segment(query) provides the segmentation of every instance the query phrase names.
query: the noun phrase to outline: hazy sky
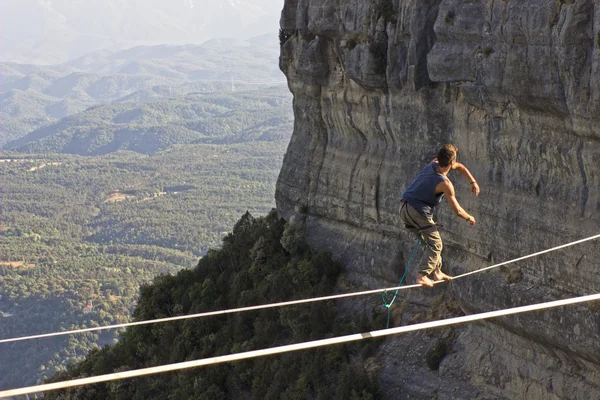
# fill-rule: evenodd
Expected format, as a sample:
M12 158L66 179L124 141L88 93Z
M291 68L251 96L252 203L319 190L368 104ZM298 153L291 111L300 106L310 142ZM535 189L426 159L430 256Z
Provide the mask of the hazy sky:
M234 37L242 39L267 33L277 34L283 0L0 0L0 61L45 64L60 63L103 48L121 49L143 44L176 43L200 43L214 37Z

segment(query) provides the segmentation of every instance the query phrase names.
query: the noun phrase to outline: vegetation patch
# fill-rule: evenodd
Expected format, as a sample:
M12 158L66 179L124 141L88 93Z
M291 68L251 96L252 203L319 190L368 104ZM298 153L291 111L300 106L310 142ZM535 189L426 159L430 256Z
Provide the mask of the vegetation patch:
M387 40L385 41L375 41L370 44L369 49L374 61L374 72L380 75L385 74L387 69L387 61L388 49Z
M198 189L198 187L191 185L177 185L175 186L169 186L164 188L165 193L166 192L177 192L177 193L190 191L193 190Z
M431 337L437 337L432 347L425 353L425 360L429 369L433 371L438 370L441 362L446 356L452 352L452 344L455 339L455 332L453 327L447 327L440 329L429 329L425 332ZM450 295L442 293L433 300L426 317L426 321L430 321L446 319L465 315L456 299Z
M451 344L447 339L438 338L435 342L433 346L426 352L425 358L427 365L430 370L434 371L438 370L442 360L450 353L452 349Z
M517 283L521 281L523 276L521 269L517 267L513 268L509 268L506 272L506 281L508 284L512 284Z
M358 43L354 38L351 38L346 41L346 48L351 51L356 47Z
M447 12L444 18L444 22L449 25L453 26L454 25L455 13L453 10L451 10Z
M600 301L593 301L589 303L588 304L588 309L592 312L599 314L600 314Z
M453 296L442 293L434 299L430 307L430 310L427 316L428 320L437 320L445 318L456 317L465 315L457 300Z
M557 25L558 22L560 17L560 10L559 12L554 14L551 20L550 20L548 24L549 28L552 28Z
M380 0L380 1L377 7L377 11L378 19L383 18L386 22L390 22L394 24L397 23L397 13L394 8L393 1L391 0Z
M482 50L482 54L487 58L495 52L493 48L489 47L484 47Z
M292 33L283 29L280 29L279 32L279 40L280 46L283 46L292 35Z
M180 271L176 276L165 275L142 287L139 302L134 313L135 320L153 319L168 315L181 315L332 294L341 268L327 254L312 252L302 239L302 218L289 226L273 211L267 217L255 218L249 213L244 214L225 238L221 250L210 250L194 269ZM364 368L354 368L350 360L370 357L376 350L374 343L357 343L252 360L240 363L218 365L194 371L157 375L116 384L102 384L46 394L49 399L79 398L94 399L142 399L146 398L203 399L253 398L258 399L375 399L381 396L375 381ZM119 343L88 354L87 359L51 379L56 381L117 371L185 361L347 334L362 329L374 329L367 318L347 319L338 317L334 301L209 318L187 320L159 326L151 325L133 327L125 332Z
M444 293L440 293L431 303L431 304L426 311L418 312L411 316L410 319L412 323L421 323L455 317L464 316L465 314L457 300L451 295ZM440 332L449 334L451 332L451 328L445 328L441 330L438 328L434 329L427 329L426 332L429 336L435 336L440 334Z

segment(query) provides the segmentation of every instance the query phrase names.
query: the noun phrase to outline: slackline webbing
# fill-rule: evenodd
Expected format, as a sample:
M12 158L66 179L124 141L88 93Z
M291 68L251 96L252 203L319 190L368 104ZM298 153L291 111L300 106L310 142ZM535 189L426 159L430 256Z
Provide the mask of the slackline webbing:
M168 372L254 358L271 355L332 345L397 334L481 320L546 309L592 301L600 300L600 294L586 296L549 302L489 312L454 318L374 331L288 345L197 360L135 370L90 377L3 391L0 392L0 398L36 393L98 383Z
M7 339L0 339L0 344L5 343L59 336L104 330L159 323L221 315L272 308L302 304L375 294L380 294L386 291L403 290L420 287L420 283L411 285L401 286L389 288L379 289L320 297L290 301L216 311L156 319L96 327L34 335ZM518 258L466 273L461 275L455 276L451 282L457 279L509 264L582 243L600 238L600 234L592 236ZM447 281L438 281L433 284L439 284Z

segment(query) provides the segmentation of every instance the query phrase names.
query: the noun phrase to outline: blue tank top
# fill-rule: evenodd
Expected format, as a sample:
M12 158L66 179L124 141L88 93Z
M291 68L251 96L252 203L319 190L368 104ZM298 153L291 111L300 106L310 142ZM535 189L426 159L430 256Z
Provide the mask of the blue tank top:
M402 195L402 199L409 203L413 207L422 215L428 218L433 218L433 213L434 207L440 203L445 195L442 193L436 195L435 192L437 185L448 178L444 175L437 172L438 163L434 161L428 164L419 174Z

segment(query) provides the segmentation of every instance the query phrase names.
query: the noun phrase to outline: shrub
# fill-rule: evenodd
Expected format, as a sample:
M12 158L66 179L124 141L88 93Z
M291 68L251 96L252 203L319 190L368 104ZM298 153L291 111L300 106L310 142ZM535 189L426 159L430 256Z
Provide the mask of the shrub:
M357 43L357 41L353 38L346 40L346 45L347 49L351 51L352 50L356 47Z
M298 220L292 219L289 224L287 224L280 241L281 244L284 249L291 254L299 253L306 249L304 238L306 230L305 220L303 219Z
M387 67L387 41L385 42L372 42L369 47L369 51L373 57L375 64L375 73L380 74L385 74Z
M484 47L482 51L482 54L487 58L492 54L495 52L493 48L489 47Z
M588 310L592 312L600 314L600 301L593 301L588 304Z
M381 0L378 5L377 13L379 17L383 17L386 22L390 22L395 23L397 22L397 16L393 4L392 0Z
M444 19L445 23L449 25L453 25L454 24L455 12L451 10L450 12L449 10Z
M441 362L451 350L451 346L446 340L442 339L438 339L431 348L427 351L426 356L426 362L429 369L433 371L438 370Z
M518 268L510 268L506 276L506 281L509 285L510 284L516 283L522 280L522 271Z
M280 46L283 46L292 35L291 33L286 31L282 29L280 29L279 32L279 38Z

